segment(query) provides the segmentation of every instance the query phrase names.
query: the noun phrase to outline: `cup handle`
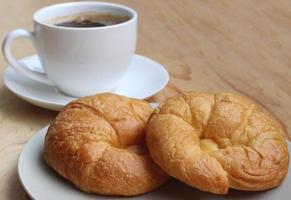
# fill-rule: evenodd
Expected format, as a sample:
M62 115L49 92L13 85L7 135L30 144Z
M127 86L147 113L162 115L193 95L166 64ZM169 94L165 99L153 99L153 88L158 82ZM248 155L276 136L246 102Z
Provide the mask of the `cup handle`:
M19 62L16 60L12 54L11 49L11 45L13 41L17 38L28 38L33 44L34 42L34 33L28 31L23 29L18 29L8 33L3 42L2 47L2 51L5 58L8 63L16 70L27 77L39 82L49 85L55 85L48 78L45 74L38 73L30 70L25 67Z

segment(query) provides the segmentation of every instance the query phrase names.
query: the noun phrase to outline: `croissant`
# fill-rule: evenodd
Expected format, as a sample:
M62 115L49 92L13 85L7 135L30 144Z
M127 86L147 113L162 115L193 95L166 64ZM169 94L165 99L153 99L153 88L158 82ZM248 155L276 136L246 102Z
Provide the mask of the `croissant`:
M224 93L189 92L166 100L154 111L147 125L146 142L152 159L166 172L170 175L198 189L218 194L226 194L229 188L248 191L259 191L269 189L278 186L284 178L288 169L289 158L287 146L284 136L285 132L281 124L271 115L253 101L245 97L236 94Z
M149 157L145 142L145 129L146 123L152 111L150 105L145 101L133 99L108 93L98 95L81 98L68 104L58 115L54 121L49 127L45 139L44 157L48 165L54 169L59 174L71 182L79 189L86 192L110 195L120 195L129 196L144 193L152 190L163 184L169 178Z

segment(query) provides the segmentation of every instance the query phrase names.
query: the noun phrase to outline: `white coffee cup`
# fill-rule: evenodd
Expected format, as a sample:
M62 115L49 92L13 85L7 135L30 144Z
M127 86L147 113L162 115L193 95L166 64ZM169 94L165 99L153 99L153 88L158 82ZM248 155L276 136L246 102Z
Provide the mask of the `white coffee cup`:
M68 3L58 4L46 7L39 10L33 15L34 25L34 32L30 32L22 29L15 30L9 33L4 40L2 48L4 56L9 64L17 71L30 78L45 84L53 85L61 91L69 95L79 97L114 90L120 80L125 73L129 65L135 51L137 32L137 13L132 9L122 5L100 2L74 2ZM92 12L128 16L129 20L119 24L111 25L102 27L84 28L66 27L58 26L47 23L52 18L72 15L87 12ZM24 37L30 39L34 44L43 67L46 73L42 74L37 72L31 71L25 67L14 58L11 52L11 45L14 40L20 37Z

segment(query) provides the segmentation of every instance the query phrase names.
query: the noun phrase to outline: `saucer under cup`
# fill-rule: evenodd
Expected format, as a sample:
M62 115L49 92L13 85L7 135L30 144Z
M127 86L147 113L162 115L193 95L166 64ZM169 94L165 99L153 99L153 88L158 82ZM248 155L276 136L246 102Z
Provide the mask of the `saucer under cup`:
M165 87L169 79L168 73L162 65L146 57L139 55L134 55L131 63L127 71L123 77L119 82L115 90L110 92L130 97L141 99L147 99L155 94ZM4 83L9 90L13 93L26 101L31 103L37 106L53 110L59 110L75 98L66 95L58 91L55 87L40 83L24 76L16 71L10 66L6 68L4 75ZM36 55L32 56L25 57L18 61L20 62L29 69L41 74L44 72Z

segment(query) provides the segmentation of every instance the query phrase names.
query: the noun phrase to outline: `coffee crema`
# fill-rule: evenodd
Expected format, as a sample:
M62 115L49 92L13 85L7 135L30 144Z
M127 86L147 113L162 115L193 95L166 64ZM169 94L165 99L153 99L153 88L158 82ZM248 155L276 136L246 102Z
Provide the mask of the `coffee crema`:
M123 23L131 19L127 16L123 15L119 15L102 13L94 13L90 12L92 13L81 13L73 15L67 16L56 17L47 21L47 23L52 25L64 27L79 28L101 27Z

